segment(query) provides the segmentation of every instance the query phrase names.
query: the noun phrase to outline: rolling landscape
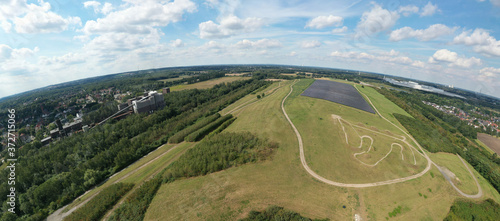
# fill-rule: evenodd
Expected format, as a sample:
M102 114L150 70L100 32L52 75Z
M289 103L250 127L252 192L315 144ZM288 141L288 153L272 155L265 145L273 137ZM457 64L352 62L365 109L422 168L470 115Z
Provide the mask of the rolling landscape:
M425 1L264 1L202 0L94 1L74 2L10 0L0 4L0 191L2 198L0 221L43 221L242 220L318 220L500 220L500 76L498 23L500 4L495 0L451 3Z

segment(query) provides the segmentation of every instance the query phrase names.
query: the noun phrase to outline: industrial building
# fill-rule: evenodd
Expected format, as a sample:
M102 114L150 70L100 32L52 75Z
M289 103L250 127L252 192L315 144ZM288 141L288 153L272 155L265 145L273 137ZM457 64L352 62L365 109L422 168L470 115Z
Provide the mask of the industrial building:
M157 110L159 110L165 107L165 104L163 94L159 93L158 94L155 90L150 92L145 92L144 96L136 98L129 99L128 98L127 103L119 104L118 106L118 110L120 111L128 107L129 109L135 113L151 113Z
M61 121L60 120L56 120L56 124L58 128L55 129L50 131L50 136L52 139L56 138L60 136L65 136L71 133L71 132L75 132L81 130L82 128L82 121L83 120L79 119L73 122L62 125Z

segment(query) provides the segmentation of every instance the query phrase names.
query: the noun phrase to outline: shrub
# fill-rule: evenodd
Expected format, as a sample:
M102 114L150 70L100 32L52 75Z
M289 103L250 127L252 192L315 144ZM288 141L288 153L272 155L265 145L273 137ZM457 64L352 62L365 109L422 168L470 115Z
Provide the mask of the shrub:
M64 219L66 221L96 220L100 220L105 214L108 210L112 208L115 203L134 186L134 184L118 183L110 186L102 190L99 194L89 201L83 206Z
M201 140L203 137L207 135L211 132L216 129L220 126L225 122L233 117L231 114L228 114L210 123L202 128L201 128L185 137L185 141L189 142L193 142Z
M168 139L169 144L170 143L179 143L183 141L184 141L185 137L212 122L216 120L220 117L220 116L219 112L215 114L210 116L205 118L206 119L201 120L190 126L178 132Z

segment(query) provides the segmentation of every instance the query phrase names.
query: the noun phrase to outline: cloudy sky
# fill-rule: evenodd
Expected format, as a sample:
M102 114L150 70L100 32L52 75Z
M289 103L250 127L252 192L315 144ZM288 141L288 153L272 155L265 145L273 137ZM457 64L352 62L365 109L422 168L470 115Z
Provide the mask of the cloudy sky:
M400 76L451 85L500 97L500 0L459 0L455 1L399 0L376 1L290 0L164 0L83 1L71 0L0 0L0 97L6 96L48 85L95 76L150 68L212 64L282 64L316 66L360 70Z

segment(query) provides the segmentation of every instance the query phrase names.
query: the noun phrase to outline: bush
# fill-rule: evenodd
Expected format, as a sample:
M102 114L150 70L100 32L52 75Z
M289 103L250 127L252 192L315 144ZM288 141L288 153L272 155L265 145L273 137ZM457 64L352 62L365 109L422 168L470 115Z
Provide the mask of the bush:
M194 147L190 149L175 162L167 168L164 178L164 182L171 182L179 178L203 175L247 163L267 159L273 151L277 147L277 143L270 143L266 140L257 138L256 136L248 132L241 132L239 133L222 133L208 137L203 140Z
M201 120L190 126L178 132L167 140L170 143L179 143L183 141L184 141L185 137L194 132L202 128L208 124L216 120L220 117L220 116L219 112L215 114L210 116L205 118L206 119Z
M100 220L104 216L107 211L113 207L119 199L131 189L135 184L116 183L102 190L99 194L89 201L82 207L75 211L64 219L66 221L96 220Z
M236 120L236 118L232 118L226 121L215 130L210 133L209 135L213 135L217 134L221 132L225 129L232 123Z
M142 221L147 210L158 189L161 185L160 175L157 175L152 179L146 182L129 196L125 201L120 207L116 209L109 219L111 221L119 220L138 221Z
M272 220L295 221L313 221L312 219L301 216L300 214L292 211L287 210L282 207L274 206L270 206L265 210L261 212L251 210L247 218L242 219L239 221L251 221ZM326 221L330 219L328 219L313 219L316 221Z
M491 199L487 199L487 200L477 203L470 201L460 200L456 200L451 207L449 212L445 219L446 221L451 220L498 220L498 214L500 214L500 205Z
M232 118L233 116L230 114L228 114L205 126L185 137L185 141L189 142L193 142L201 140L203 137L207 135L211 132L216 129L228 120Z

